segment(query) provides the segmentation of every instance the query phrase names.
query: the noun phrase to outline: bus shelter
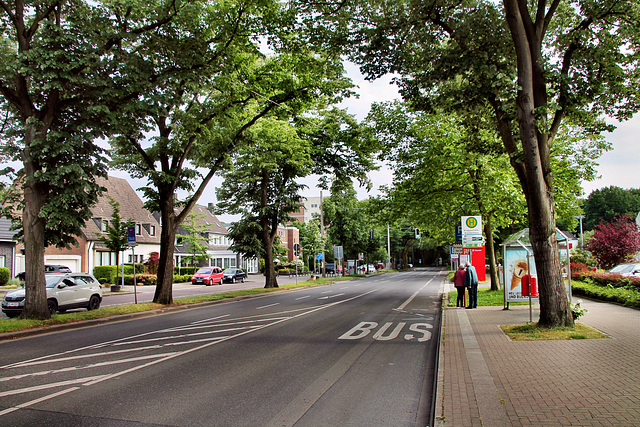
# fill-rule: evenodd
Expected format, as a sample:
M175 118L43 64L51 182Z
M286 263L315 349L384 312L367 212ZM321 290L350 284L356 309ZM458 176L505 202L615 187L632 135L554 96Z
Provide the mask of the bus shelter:
M509 302L527 302L537 301L539 297L538 290L538 280L535 263L535 255L532 250L528 227L518 232L513 234L502 243L504 266L503 270L504 300L507 309ZM570 303L571 301L571 281L570 268L569 237L556 228L556 234L565 287Z

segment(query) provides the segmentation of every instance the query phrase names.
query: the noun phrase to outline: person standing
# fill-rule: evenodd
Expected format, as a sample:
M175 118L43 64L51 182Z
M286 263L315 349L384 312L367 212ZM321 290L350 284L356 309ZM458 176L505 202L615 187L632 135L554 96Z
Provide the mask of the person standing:
M466 266L467 266L465 275L464 282L465 287L469 289L469 305L465 308L470 309L477 308L477 300L478 278L477 273L471 262L467 261Z
M465 308L465 294L466 290L464 280L465 282L465 266L461 263L458 268L454 275L454 285L457 291L457 298L456 307L460 307Z

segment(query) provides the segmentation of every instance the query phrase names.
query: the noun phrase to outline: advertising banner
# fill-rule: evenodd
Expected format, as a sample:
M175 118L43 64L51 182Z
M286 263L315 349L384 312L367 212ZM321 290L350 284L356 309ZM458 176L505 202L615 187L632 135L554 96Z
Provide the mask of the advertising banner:
M533 300L538 298L537 278L534 258L531 255L527 261L527 250L511 248L506 251L505 264L505 293L506 301L510 302L519 301L528 301L530 295Z

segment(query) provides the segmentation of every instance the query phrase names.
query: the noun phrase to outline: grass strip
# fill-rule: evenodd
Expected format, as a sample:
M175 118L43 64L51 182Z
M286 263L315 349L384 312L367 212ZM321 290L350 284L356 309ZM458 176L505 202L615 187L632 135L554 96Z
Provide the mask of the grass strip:
M539 327L537 323L533 323L522 325L502 325L500 326L504 333L508 335L513 341L559 340L597 339L608 338L606 335L588 326L579 323L575 323L575 328L565 327L545 328Z
M88 320L98 319L121 315L150 311L173 306L178 306L209 302L267 293L275 291L328 284L338 281L349 280L355 276L345 277L319 278L315 280L306 280L282 285L278 288L255 288L243 290L175 299L172 305L166 305L150 303L129 304L111 307L107 307L91 311L83 311L52 315L51 319L39 320L14 318L0 320L0 333L16 332L30 329L46 327Z

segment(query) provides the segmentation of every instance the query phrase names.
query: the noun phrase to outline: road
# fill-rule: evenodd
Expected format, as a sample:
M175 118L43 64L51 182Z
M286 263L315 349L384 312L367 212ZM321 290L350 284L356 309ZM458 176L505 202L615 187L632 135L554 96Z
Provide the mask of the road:
M423 426L429 423L440 311L438 294L445 272L418 271L389 274L208 306L0 343L0 425L57 425L128 426L138 425L293 426L362 425L373 426Z

